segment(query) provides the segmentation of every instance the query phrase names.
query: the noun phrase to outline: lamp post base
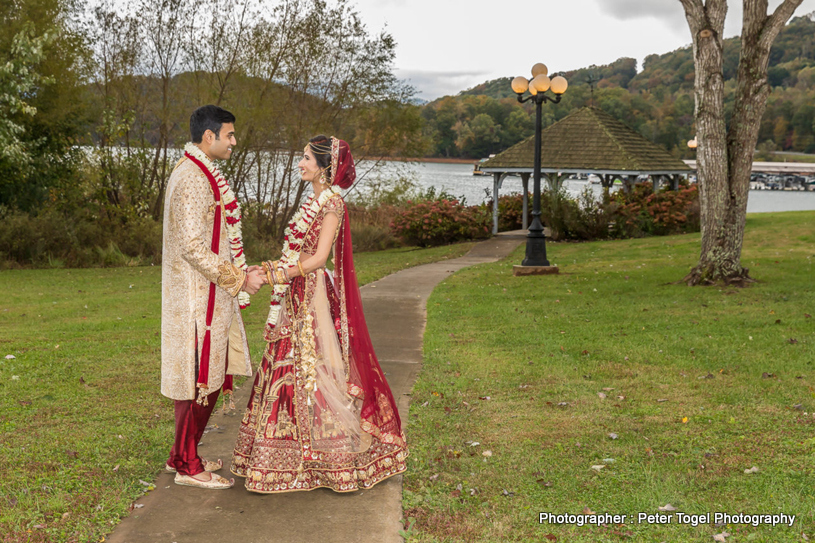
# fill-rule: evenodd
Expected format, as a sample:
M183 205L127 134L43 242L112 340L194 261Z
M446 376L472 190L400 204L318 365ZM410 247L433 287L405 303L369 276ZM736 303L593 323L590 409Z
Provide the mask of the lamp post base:
M559 266L535 266L513 265L513 275L516 276L541 275L551 275L559 273Z

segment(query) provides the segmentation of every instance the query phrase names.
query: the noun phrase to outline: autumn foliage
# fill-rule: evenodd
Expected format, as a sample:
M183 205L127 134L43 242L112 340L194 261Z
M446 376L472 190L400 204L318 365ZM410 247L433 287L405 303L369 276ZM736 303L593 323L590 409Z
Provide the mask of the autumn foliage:
M466 206L456 199L441 198L436 200L408 201L406 207L395 215L391 224L391 229L394 235L400 238L408 245L416 245L422 247L443 245L467 240L488 238L490 234L491 216L482 206Z

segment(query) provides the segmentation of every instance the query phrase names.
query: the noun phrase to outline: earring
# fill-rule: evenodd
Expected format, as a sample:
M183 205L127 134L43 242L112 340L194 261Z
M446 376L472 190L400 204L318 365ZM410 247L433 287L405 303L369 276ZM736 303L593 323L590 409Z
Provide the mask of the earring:
M326 169L322 169L321 171L320 180L321 184L327 186L330 184L327 178L326 173Z

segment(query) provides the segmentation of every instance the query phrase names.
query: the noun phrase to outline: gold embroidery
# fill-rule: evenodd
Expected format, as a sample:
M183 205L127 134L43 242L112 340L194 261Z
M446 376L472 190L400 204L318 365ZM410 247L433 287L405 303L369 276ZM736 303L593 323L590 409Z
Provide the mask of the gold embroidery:
M389 422L394 419L394 414L392 409L388 400L384 394L380 393L378 399L378 404L380 409L382 413L382 420L383 424L387 424Z
M216 284L228 292L232 297L237 296L244 282L246 274L231 263L224 261L218 265L218 275Z
M268 425L266 437L270 437L282 439L289 437L297 440L297 428L286 410L285 405L281 405L278 414L277 423L274 425Z

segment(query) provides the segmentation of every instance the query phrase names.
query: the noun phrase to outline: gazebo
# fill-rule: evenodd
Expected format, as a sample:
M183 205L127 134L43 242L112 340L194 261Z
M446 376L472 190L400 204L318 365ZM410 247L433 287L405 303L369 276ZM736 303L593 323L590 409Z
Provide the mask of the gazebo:
M624 190L628 190L639 175L651 176L656 191L663 179L671 183L672 188L677 189L680 177L687 176L692 170L688 165L599 108L588 106L580 109L541 131L541 176L548 181L551 190L557 191L568 176L575 174L595 174L599 176L603 187L608 190L617 178L623 182ZM498 195L504 180L507 176L520 176L523 186L524 201L523 208L523 229L528 228L528 205L529 179L534 170L534 135L489 159L481 167L481 171L494 175L493 196L493 234L497 233L498 221Z

